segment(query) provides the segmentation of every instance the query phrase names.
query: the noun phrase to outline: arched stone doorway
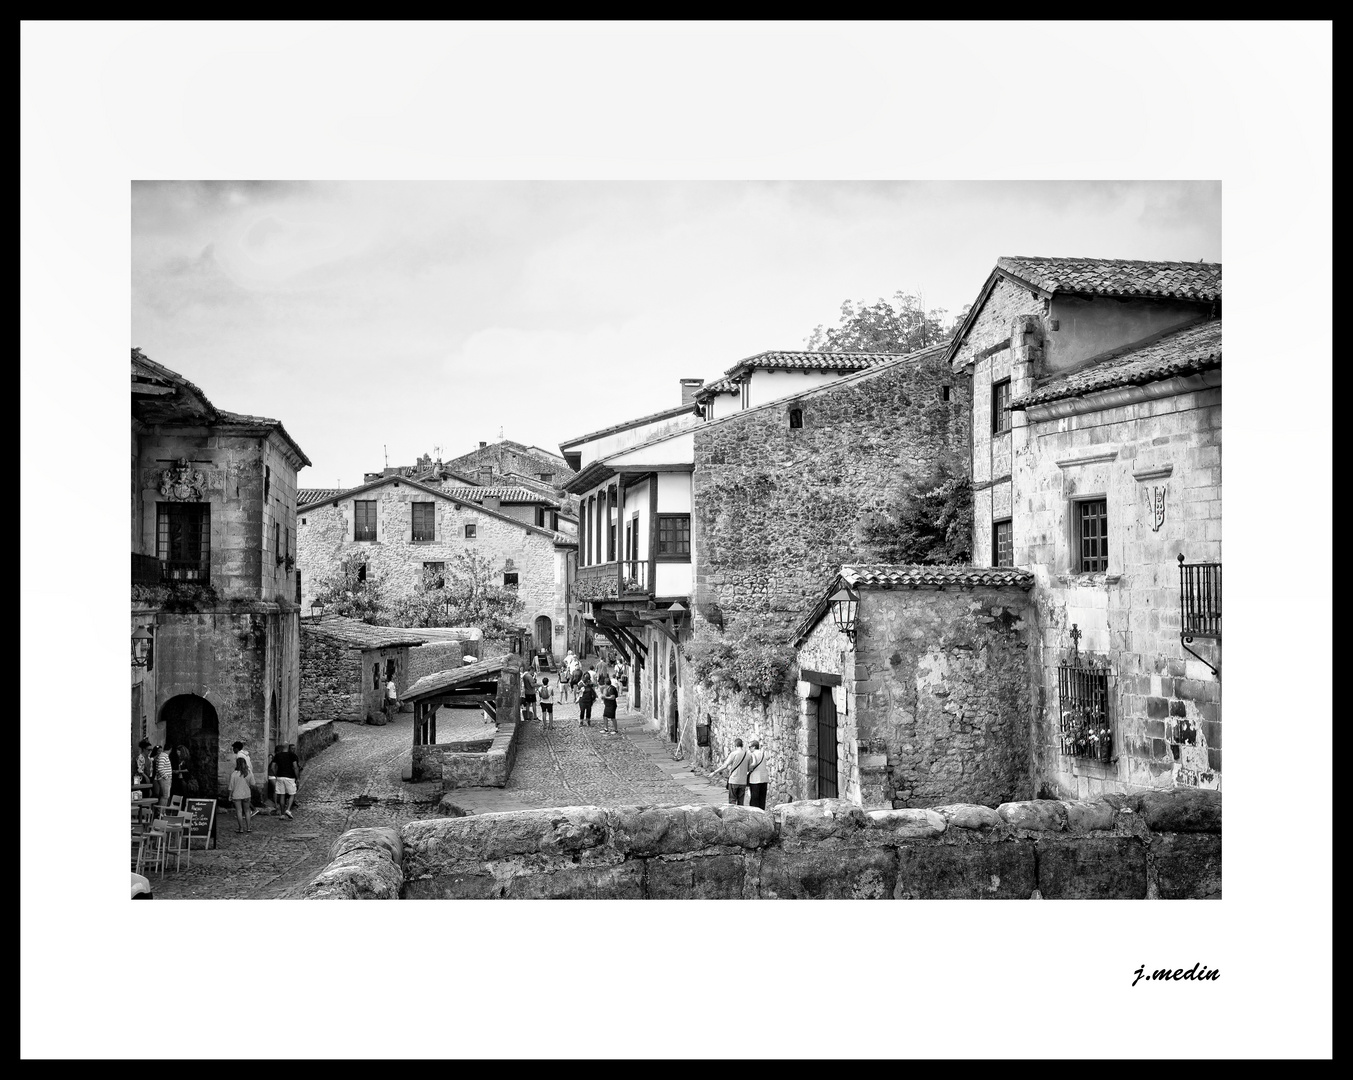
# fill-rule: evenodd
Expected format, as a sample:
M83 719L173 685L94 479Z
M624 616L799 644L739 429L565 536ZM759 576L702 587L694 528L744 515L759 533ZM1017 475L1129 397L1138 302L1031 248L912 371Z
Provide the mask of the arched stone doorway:
M222 786L218 777L218 761L219 751L217 714L211 703L197 695L183 694L170 699L161 709L161 719L166 728L167 747L187 746L190 754L189 778L196 782L196 796L214 797Z

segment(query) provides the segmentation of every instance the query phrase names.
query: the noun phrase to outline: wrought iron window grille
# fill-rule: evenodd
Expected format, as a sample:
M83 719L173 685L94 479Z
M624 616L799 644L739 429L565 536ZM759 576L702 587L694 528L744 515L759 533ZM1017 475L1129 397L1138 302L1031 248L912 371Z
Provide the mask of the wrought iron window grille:
M1188 646L1196 637L1221 641L1222 593L1222 563L1186 563L1181 552L1177 557L1180 569L1180 634L1182 647L1216 674L1218 669Z
M1113 677L1107 658L1082 656L1077 646L1082 633L1074 623L1070 633L1073 642L1070 656L1058 666L1059 708L1059 735L1061 752L1065 755L1108 763L1114 760L1114 725L1110 707L1110 693Z

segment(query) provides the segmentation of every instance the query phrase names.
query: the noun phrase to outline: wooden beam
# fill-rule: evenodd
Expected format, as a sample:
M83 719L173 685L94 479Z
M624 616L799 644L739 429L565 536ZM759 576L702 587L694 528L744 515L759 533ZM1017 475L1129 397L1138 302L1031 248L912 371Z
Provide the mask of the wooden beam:
M651 596L656 590L657 542L658 481L655 474L650 487L650 508L648 524L649 538L649 546L647 567L648 571L648 592Z

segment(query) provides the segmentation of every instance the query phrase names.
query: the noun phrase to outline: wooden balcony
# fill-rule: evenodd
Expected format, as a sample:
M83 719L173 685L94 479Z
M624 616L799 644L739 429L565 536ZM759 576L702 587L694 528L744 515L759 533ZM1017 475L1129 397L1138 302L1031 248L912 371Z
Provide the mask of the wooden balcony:
M615 561L577 568L573 591L573 599L580 602L588 602L611 599L647 598L652 596L649 575L649 560L635 560Z

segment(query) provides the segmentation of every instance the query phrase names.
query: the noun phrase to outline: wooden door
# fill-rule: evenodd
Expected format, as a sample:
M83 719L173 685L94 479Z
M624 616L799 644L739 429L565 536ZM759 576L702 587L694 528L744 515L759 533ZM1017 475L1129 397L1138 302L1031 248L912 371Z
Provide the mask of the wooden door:
M823 687L817 700L817 798L838 798L838 731L836 710L830 687Z

